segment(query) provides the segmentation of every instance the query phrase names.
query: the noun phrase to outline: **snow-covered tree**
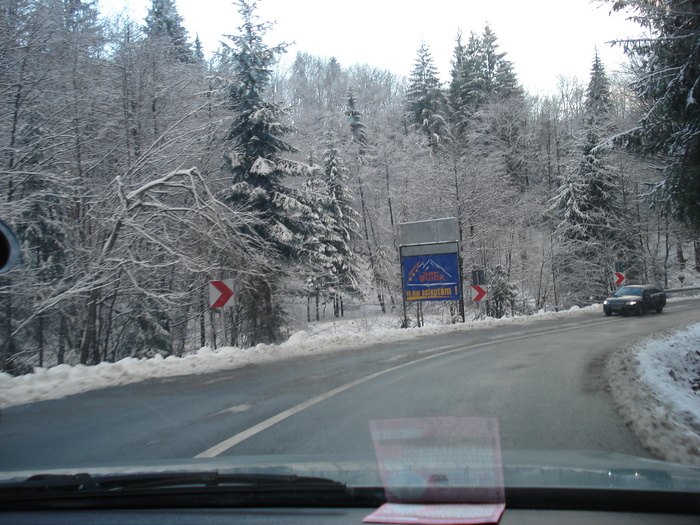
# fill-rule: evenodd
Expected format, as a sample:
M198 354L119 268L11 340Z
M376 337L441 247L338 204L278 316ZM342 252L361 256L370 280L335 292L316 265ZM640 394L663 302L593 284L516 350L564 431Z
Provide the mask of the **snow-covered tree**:
M513 311L515 307L516 291L514 285L510 282L507 274L503 266L499 264L495 268L490 277L488 289L488 303L489 315L496 318L500 318L507 314L508 310Z
M571 303L581 302L589 297L604 297L609 291L613 262L620 258L629 256L626 252L632 246L627 231L628 220L622 197L623 188L619 169L609 151L599 146L613 133L611 117L612 102L608 79L597 52L592 65L590 80L586 92L581 137L577 145L577 155L561 177L559 190L553 199L551 211L555 214L558 233L562 242L562 252L558 260L559 271L569 290Z
M304 248L311 263L306 265L306 277L309 287L317 297L320 292L333 300L335 317L342 315L342 295L347 294L355 294L360 292L358 259L353 249L358 235L357 213L352 207L352 198L348 185L348 171L340 155L334 134L330 131L327 136L322 168L318 176L307 180L308 201L314 203L318 216L322 217L324 231L307 239Z
M237 4L243 21L236 34L229 37L233 45L225 48L225 58L230 62L233 76L227 90L227 103L233 117L227 137L223 168L232 176L232 185L224 194L225 201L240 209L251 210L260 216L260 222L256 229L257 234L268 243L269 266L276 271L263 272L258 276L246 282L238 296L238 318L242 336L248 344L277 341L280 336L281 312L274 298L274 289L280 272L279 261L295 259L303 247L305 239L319 228L320 217L314 220L314 212L303 200L303 194L286 184L286 178L298 176L308 177L310 171L308 166L283 157L296 151L283 137L293 129L284 122L283 112L276 104L265 99L276 57L285 50L286 44L270 47L264 43L263 38L271 24L257 20L255 1L239 0Z
M178 11L175 0L151 0L151 5L145 18L146 28L146 34L151 38L167 40L172 47L174 57L183 62L189 62L194 60L195 55L190 44L187 39L187 31L183 24L184 20Z
M479 66L478 52L480 44L479 37L472 32L466 45L462 42L462 33L458 32L454 49L448 97L448 113L453 135L464 135L470 119L476 109L479 96L476 90L476 77Z
M663 182L656 187L656 196L662 209L667 205L675 218L696 230L700 229L700 72L698 67L700 43L700 8L695 0L666 0L655 2L644 0L620 0L613 2L613 9L627 12L646 31L642 38L621 41L634 66L636 75L635 88L646 109L637 126L618 137L618 142L623 142L634 151L666 158Z
M487 24L481 36L476 84L477 90L486 95L494 95L498 97L508 97L522 92L513 69L513 65L506 57L506 52L500 52L497 37Z
M425 135L432 150L436 152L445 134L445 98L438 75L434 60L426 43L422 41L414 67L409 79L409 84L406 96L407 100L407 112L410 125Z
M331 221L330 237L324 240L332 254L329 270L333 278L334 293L359 293L359 274L358 262L353 248L358 234L358 224L356 219L359 215L352 206L353 199L348 184L348 171L339 153L334 135L330 133L328 137L324 154L323 177L328 193L328 209L324 216L324 221Z
M507 53L499 51L498 38L487 24L482 34L478 35L472 32L466 46L462 42L461 32L458 34L454 55L449 95L451 120L462 123L477 110L490 101L501 100L514 96L521 96L523 93L513 69L513 65L506 57Z

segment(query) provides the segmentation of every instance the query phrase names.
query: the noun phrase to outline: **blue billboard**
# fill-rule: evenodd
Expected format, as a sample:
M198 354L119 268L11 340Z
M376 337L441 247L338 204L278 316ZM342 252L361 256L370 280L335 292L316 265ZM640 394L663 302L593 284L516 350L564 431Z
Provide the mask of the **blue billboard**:
M410 301L455 300L460 300L460 289L459 264L457 252L431 255L405 256L401 258L405 300Z

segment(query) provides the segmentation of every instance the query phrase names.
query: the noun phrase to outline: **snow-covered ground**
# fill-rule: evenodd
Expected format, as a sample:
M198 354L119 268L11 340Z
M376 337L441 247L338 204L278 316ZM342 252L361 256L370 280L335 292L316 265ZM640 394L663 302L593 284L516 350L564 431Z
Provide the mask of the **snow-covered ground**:
M440 320L421 328L399 329L395 317L378 316L310 324L306 330L297 332L281 345L259 345L250 349L227 347L216 349L204 348L182 357L126 358L115 363L103 363L95 366L61 365L46 369L36 369L34 373L18 377L0 373L0 407L8 407L62 397L105 387L122 385L154 378L206 373L297 356L340 351L347 348L386 342L395 342L447 331L479 330L501 324L527 324L547 316L569 317L579 315L583 310L575 308L567 312L549 313L541 312L535 315L504 319L485 319L462 324L446 325ZM645 446L658 456L671 461L700 465L700 322L680 331L663 335L615 352L608 361L608 380L618 409ZM599 304L586 309L600 310Z
M700 466L700 322L676 331L668 332L621 349L610 356L607 365L608 382L619 412L644 446L656 456L669 461Z

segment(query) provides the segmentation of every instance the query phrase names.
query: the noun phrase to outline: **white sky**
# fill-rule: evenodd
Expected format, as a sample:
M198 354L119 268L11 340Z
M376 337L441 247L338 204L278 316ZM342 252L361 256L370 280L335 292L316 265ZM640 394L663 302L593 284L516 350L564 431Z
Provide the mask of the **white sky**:
M619 48L611 49L607 42L640 33L638 27L618 13L610 15L610 4L600 5L589 0L433 0L420 2L411 0L259 0L258 13L262 20L277 22L265 41L270 45L293 41L288 54L293 58L297 51L328 57L335 56L343 66L365 63L403 75L410 75L422 39L428 44L442 78L448 80L456 35L459 28L467 37L471 31L481 34L487 21L497 36L500 49L514 65L519 80L530 93L554 93L559 75L587 81L596 46L609 73L616 71L625 57ZM235 33L240 21L236 8L229 0L177 0L176 4L192 40L198 33L207 54L215 50L223 35ZM137 20L143 19L152 0L100 0L106 11L128 8Z

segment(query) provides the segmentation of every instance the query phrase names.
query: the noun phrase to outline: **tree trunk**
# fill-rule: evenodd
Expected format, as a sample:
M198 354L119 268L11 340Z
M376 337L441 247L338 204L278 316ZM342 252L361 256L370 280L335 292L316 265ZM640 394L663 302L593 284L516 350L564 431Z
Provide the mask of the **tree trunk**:
M319 302L320 301L319 296L319 290L317 289L315 293L315 307L316 319L317 323L320 319L320 315Z
M4 294L4 315L5 313L4 326L5 336L3 342L3 347L0 353L0 371L8 372L12 374L16 367L16 363L14 363L13 358L17 351L16 345L13 335L13 318L14 312L11 294Z
M85 324L82 341L80 347L80 364L87 365L90 357L90 351L94 344L96 328L97 312L97 300L99 296L99 289L93 289L90 294L88 305L88 311Z
M60 312L59 317L58 344L56 357L57 365L64 364L65 359L66 343L68 339L68 330L66 316L61 313Z
M377 292L378 301L381 308L382 313L386 313L386 308L380 284L381 280L377 266L376 256L372 247L372 243L370 239L370 230L372 233L372 237L374 237L374 229L367 209L362 180L359 166L357 171L358 183L358 188L360 197L364 231L364 235L369 256L371 268Z

